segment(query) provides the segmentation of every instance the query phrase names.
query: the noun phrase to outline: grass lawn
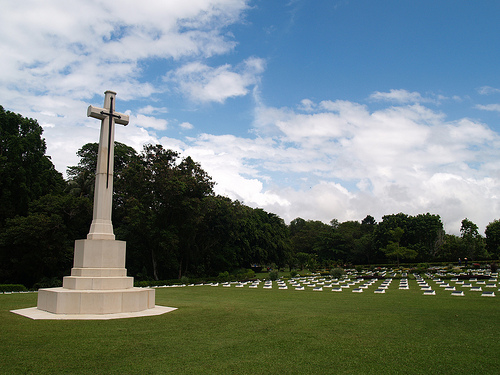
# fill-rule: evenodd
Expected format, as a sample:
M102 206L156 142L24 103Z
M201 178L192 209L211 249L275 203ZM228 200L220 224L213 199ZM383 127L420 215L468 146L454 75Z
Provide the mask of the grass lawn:
M329 374L487 374L500 372L500 342L498 338L500 325L500 297L489 298L481 297L481 293L467 292L465 297L454 297L436 286L436 296L423 296L415 280L410 280L410 290L399 290L396 279L385 294L374 294L375 285L361 293L352 293L348 288L342 292L315 292L310 288L303 291L287 290L267 289L232 288L204 286L156 289L156 301L158 305L177 307L176 311L161 316L103 321L37 321L13 314L9 310L35 306L37 294L0 295L0 373L5 374Z

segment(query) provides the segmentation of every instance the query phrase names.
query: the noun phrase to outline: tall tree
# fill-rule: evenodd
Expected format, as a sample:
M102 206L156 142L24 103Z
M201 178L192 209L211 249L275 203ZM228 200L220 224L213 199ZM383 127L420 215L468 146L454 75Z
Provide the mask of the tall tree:
M300 252L319 255L321 257L326 257L332 259L333 255L333 250L331 242L331 237L333 233L333 229L331 225L326 224L320 221L316 221L310 220L306 221L300 218L297 218L291 222L289 227L293 252L298 253Z
M6 220L5 229L0 232L0 282L21 283L29 287L46 279L54 278L60 283L63 276L69 274L73 258L74 240L85 238L91 221L92 205L88 198L61 194L53 194L44 196L30 204L29 213L25 216L19 216Z
M80 158L78 165L68 167L67 171L68 179L68 187L71 194L79 196L84 196L93 199L93 192L95 181L95 175L97 163L98 151L98 143L88 143L81 147L76 153ZM113 179L115 192L121 188L123 178L122 177L123 170L130 164L133 159L137 157L137 152L131 147L119 142L114 142L114 164ZM114 194L114 198L120 195ZM118 203L114 202L114 208Z
M361 228L362 236L358 239L355 240L355 251L353 255L353 262L360 264L369 264L375 261L376 259L381 257L380 252L375 248L374 243L374 238L373 234L377 226L377 222L371 215L367 215L361 222Z
M389 231L400 228L404 231L399 242L401 246L417 251L418 259L422 261L430 261L439 256L441 245L442 247L444 233L443 226L439 215L433 215L428 213L424 215L411 216L401 213L394 215L388 215L384 216L374 232L376 247L382 249L386 247L392 239L393 234Z
M409 220L409 224L407 228L408 234L406 237L407 242L407 246L417 251L419 259L422 261L431 261L438 257L444 240L444 231L440 216L427 213L408 218Z
M385 248L381 249L386 253L387 256L391 257L395 257L397 260L397 266L399 267L401 258L406 259L414 259L417 255L417 251L405 247L400 245L401 239L404 233L404 229L397 227L389 232L391 239Z
M462 239L465 249L466 253L466 257L472 260L475 259L488 257L485 253L485 248L482 236L479 233L478 226L467 218L462 220L460 230Z
M376 247L380 249L385 248L389 242L389 241L393 241L393 234L390 233L390 231L400 227L403 231L403 235L400 241L403 245L406 242L404 236L405 231L409 225L409 215L402 213L388 215L382 216L382 221L378 224L374 232L374 238Z
M467 256L466 253L464 243L461 237L457 236L458 235L445 234L443 240L443 244L440 250L440 254L439 254L438 258L442 260L450 260L457 261L458 259L462 259Z
M213 181L189 156L179 162L179 154L171 150L166 150L160 145L146 145L141 153L123 171L123 179L126 183L121 191L117 193L119 199L123 201L126 214L123 227L118 230L135 250L127 254L129 258L135 255L139 264L131 263L141 270L145 267L155 279L171 278L179 276L187 269L195 251L196 227L201 218L200 211L201 199L213 193Z
M0 229L4 225L7 218L12 218L17 215L26 216L28 212L29 204L44 195L57 191L63 190L65 185L62 175L56 171L49 156L45 155L46 149L46 143L42 137L43 129L36 120L25 118L18 114L6 110L0 105Z
M489 223L486 227L485 231L486 239L485 238L486 244L486 249L489 253L491 255L497 260L500 255L500 220L495 220Z

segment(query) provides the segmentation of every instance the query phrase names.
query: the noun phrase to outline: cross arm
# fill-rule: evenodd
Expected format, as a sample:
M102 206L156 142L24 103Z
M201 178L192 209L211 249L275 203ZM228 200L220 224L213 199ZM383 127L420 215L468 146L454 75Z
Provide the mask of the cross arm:
M90 105L87 110L87 116L103 120L109 115L108 111L110 110L102 108L101 108ZM121 113L115 112L113 114L114 122L121 125L125 125L126 126L129 122L129 116Z

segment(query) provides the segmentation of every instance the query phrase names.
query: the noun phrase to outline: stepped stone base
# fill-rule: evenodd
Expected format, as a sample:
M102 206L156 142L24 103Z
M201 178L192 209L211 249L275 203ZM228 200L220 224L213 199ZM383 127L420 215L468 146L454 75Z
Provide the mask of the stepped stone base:
M56 314L105 314L132 313L155 308L155 289L133 288L133 278L126 276L127 272L125 266L126 243L122 241L110 240L87 240L75 240L74 266L70 275L63 278L63 287L40 289L38 293L37 309Z
M46 311L57 314L108 314L134 312L150 309L155 307L155 289L132 288L113 290L72 290L61 287L61 288L40 289L38 293L38 300L37 309Z

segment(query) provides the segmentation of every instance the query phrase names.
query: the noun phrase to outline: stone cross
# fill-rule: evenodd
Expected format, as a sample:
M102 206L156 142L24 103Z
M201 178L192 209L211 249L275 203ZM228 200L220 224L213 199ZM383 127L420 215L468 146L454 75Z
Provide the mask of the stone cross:
M93 218L90 230L86 239L97 240L115 240L111 218L112 210L113 178L114 152L114 124L128 125L129 119L128 115L122 114L114 111L114 104L116 93L109 90L105 92L104 107L100 108L89 105L86 116L101 119L101 126L95 184L93 214Z

